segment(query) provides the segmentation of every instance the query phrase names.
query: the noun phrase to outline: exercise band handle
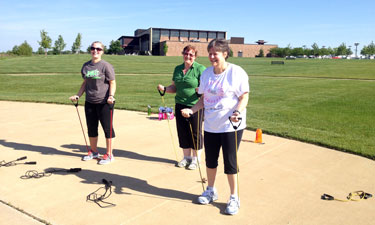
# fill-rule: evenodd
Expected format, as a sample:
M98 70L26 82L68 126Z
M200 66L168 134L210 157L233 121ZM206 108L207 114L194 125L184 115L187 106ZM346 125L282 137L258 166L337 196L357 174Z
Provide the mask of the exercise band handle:
M165 86L163 92L161 92L158 88L158 91L160 95L160 96L164 96L166 92L166 87Z
M16 161L18 161L27 159L27 156L23 156L23 157L17 159Z
M78 101L74 102L75 101L71 100L75 107L79 107L78 106L79 97L76 97L76 100Z
M34 165L38 163L35 161L29 161L31 162L26 162L23 164Z
M231 116L229 116L229 120L234 129L237 130L240 125L241 125L242 121L242 117L238 117L239 123L238 121L239 124L237 126L233 124L232 119L231 121Z
M114 109L115 101L113 101L113 104L109 104L110 111L111 110L113 110Z

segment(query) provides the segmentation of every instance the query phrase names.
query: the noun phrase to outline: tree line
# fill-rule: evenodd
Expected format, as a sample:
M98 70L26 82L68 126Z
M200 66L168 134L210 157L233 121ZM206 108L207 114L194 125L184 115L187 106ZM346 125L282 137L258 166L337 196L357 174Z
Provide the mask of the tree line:
M71 51L64 51L66 44L61 34L54 43L54 46L52 46L52 39L48 36L48 32L41 30L40 33L41 40L38 42L40 47L38 49L35 53L38 54L46 54L44 55L52 54L56 55L65 54L74 54L85 53L81 50L82 46L81 42L82 38L82 34L78 33L76 38L71 47ZM20 46L14 46L12 50L7 52L9 54L19 55L26 56L30 56L33 54L33 50L31 46L25 40ZM121 53L122 49L121 44L119 40L115 41L112 40L108 49L104 45L104 52L107 54L117 54ZM90 46L88 46L86 50L87 53L90 53ZM51 49L53 51L48 51Z
M289 45L284 48L274 48L270 49L270 56L279 57L296 56L294 57L303 56L312 56L316 57L323 56L348 56L354 54L350 46L347 47L345 43L343 43L339 46L335 48L327 47L323 46L320 48L315 42L310 48L306 48L306 46L299 47L293 48ZM369 45L365 45L360 52L355 52L356 56L360 54L366 56L375 55L375 45L372 41ZM263 55L260 51L259 56ZM358 46L358 42L357 44L356 48Z

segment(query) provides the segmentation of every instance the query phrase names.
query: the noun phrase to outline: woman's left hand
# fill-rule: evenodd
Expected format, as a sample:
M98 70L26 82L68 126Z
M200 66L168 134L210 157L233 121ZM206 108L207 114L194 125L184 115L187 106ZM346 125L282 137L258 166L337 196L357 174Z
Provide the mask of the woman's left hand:
M233 113L230 118L232 122L239 122L240 118L241 120L241 116L240 112L236 111L234 112Z
M114 96L110 95L107 100L107 103L110 104L114 104L115 100Z

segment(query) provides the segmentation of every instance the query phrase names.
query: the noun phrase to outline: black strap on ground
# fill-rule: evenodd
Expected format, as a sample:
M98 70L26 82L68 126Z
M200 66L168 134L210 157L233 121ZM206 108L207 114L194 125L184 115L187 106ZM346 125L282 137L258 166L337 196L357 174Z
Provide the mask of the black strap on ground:
M20 161L27 159L27 157L25 156L23 157L22 157L12 161L6 162L4 160L0 161L0 167L6 167L13 166L21 164L34 165L37 163L34 161L19 163L17 162Z
M112 193L112 181L107 181L106 179L102 179L102 182L106 185L103 187L101 187L95 191L91 193L87 196L86 201L91 201L96 203L99 207L104 208L112 207L116 206L115 204L108 202L102 200L109 198ZM97 192L102 189L106 189L105 190L104 194L98 194Z
M372 196L372 194L364 192L365 191L357 191L349 193L346 199L339 199L334 197L334 196L327 194L323 194L321 197L322 200L334 201L333 200L344 202L353 201L359 201L365 199L371 198Z
M38 178L47 177L48 177L52 175L54 173L62 173L60 172L67 173L75 173L81 171L81 168L73 168L69 169L53 169L47 170L44 172L39 172L35 170L30 170L25 173L26 174L20 177L22 179Z

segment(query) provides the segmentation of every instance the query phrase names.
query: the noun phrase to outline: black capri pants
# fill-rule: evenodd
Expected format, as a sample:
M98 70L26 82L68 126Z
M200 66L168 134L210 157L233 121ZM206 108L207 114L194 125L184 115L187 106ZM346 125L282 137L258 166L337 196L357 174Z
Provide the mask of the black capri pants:
M194 145L196 146L197 144L198 130L198 124L199 126L199 144L198 149L202 149L203 145L202 125L203 117L203 109L199 110L199 119L198 116L198 112L195 113L189 118L188 119L182 116L181 110L185 108L191 108L191 107L184 105L176 103L175 108L175 113L177 130L179 142L179 147L185 149L186 149L190 148L195 149ZM194 144L193 142L189 121L190 121L192 127L194 139Z
M109 104L105 103L106 104L94 104L86 101L85 104L85 109L86 121L88 129L88 136L91 137L98 137L98 130L99 120L101 124L106 138L110 138L111 112ZM114 130L112 125L112 138L114 138L115 134ZM114 109L112 109L112 124L113 122L113 117Z
M218 160L221 147L223 151L224 167L224 174L237 174L236 148L235 143L235 132L216 133L212 133L205 131L204 134L204 144L205 148L206 164L207 168L215 169L218 165ZM243 133L243 129L237 131L237 149L238 151L242 137Z

